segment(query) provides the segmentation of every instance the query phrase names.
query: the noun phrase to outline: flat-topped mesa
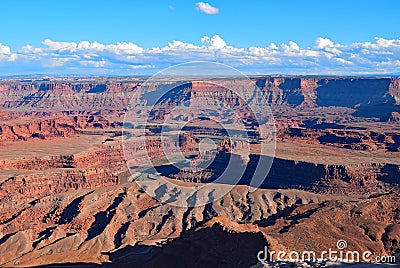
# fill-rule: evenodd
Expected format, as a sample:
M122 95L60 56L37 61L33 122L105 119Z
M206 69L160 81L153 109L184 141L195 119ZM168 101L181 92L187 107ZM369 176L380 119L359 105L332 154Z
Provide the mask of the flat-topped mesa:
M193 81L185 82L182 86L186 91L185 98L190 98L204 94L210 94L231 105L243 106L243 100L231 93L229 89L242 93L244 89L253 89L255 84L264 92L267 102L275 109L282 106L289 111L297 113L297 108L303 109L321 107L353 109L354 116L363 117L372 117L379 118L383 121L387 121L392 112L400 112L400 78L328 77L264 77L247 79L234 78L229 79ZM50 81L52 82L40 83L34 82L30 83L4 82L0 85L0 106L4 109L32 112L49 110L54 111L125 110L135 90L141 86L142 82L116 82L94 83L64 82ZM165 81L154 82L153 88L171 83ZM172 97L174 90L165 98L172 98L171 102L183 100Z
M0 107L9 110L26 111L30 112L35 111L79 111L102 110L124 110L127 106L133 91L138 87L139 83L118 83L102 84L90 83L86 84L72 83L42 83L40 84L34 83L21 85L7 84L1 85L0 96Z
M269 104L285 104L297 106L301 105L306 106L339 106L353 108L359 104L382 104L394 97L398 98L400 95L399 79L379 78L355 78L351 77L301 78L261 78L256 80L257 86L265 91Z
M35 82L29 83L25 82L18 84L19 83L0 84L0 92L5 93L11 94L17 92L26 92L31 93L42 92L63 94L86 93L90 93L113 92L125 92L128 90L133 89L140 85L139 83L100 83L96 82L90 83L73 83L55 82L39 83Z
M273 107L276 105L285 105L291 107L342 107L360 110L358 116L365 116L387 117L387 112L381 110L378 114L374 114L371 110L376 109L380 110L385 109L389 111L395 109L393 105L400 102L400 79L380 78L331 77L319 77L307 78L301 77L295 78L272 77L252 79L252 82L245 79L235 79L224 81L216 81L216 83L223 86L216 86L213 81L192 81L192 89L197 95L204 94L204 92L219 92L214 96L223 97L226 89L242 92L243 88L251 88L255 85L263 91L268 103Z

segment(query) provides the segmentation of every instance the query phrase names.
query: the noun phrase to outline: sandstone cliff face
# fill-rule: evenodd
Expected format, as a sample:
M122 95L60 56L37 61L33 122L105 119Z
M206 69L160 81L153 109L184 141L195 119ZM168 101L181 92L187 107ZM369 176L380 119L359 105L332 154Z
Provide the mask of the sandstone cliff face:
M126 164L123 151L122 145L118 142L103 146L95 150L75 155L73 160L72 165L77 168L106 168L112 172L118 172L127 168Z
M398 102L400 89L399 84L400 79L340 78L264 78L256 80L257 86L263 90L267 96L268 102L273 105L278 105L287 104L293 106L301 105L305 107L310 106L330 106L354 108L358 106L370 106L371 108L378 104Z
M3 125L0 125L0 143L19 141L25 141L31 139L43 139L55 137L69 137L79 132L79 129L94 128L98 128L102 129L112 127L117 127L101 116L87 115L77 115L75 116L61 116L57 118L44 116L43 118L34 117L30 121L28 116L23 122L14 121L8 122L4 121Z
M389 93L394 97L397 104L400 104L400 79L391 79L391 82L389 86Z
M286 109L292 109L296 107L306 108L317 107L343 107L356 110L354 115L364 117L376 117L384 121L388 120L392 112L399 112L400 90L399 84L400 79L374 78L329 77L325 78L298 78L269 77L253 79L254 85L247 80L237 79L218 81L224 88L233 88L239 91L245 87L253 88L255 83L265 94L266 100L278 112L280 108L275 106L287 106ZM93 83L55 83L51 82L45 83L32 82L20 84L13 83L0 85L0 105L3 109L23 111L67 111L102 110L125 110L136 89L141 86L141 82L123 82L119 83L109 82L103 84ZM224 90L219 90L215 87L209 87L213 82L189 82L182 88L189 88L192 92L188 91L187 98L198 96L203 94L216 92L222 102L240 106L242 100L231 96L224 95ZM155 87L162 86L167 82L160 82ZM175 90L180 90L178 86Z
M400 149L398 141L400 136L396 133L378 132L365 129L361 130L353 129L340 129L340 125L332 124L331 129L323 129L322 124L319 129L307 128L301 126L295 127L288 126L286 127L282 127L278 130L277 137L278 141L289 141L298 143L315 144L323 144L339 148L343 148L355 150L373 151L379 149L384 149L388 151L397 151Z
M392 112L390 118L389 117L389 122L393 122L398 123L400 122L400 113L398 112Z
M241 178L224 179L225 183L230 184L236 184L251 185L254 173L261 160L264 163L271 162L271 168L261 185L256 187L267 189L300 189L320 193L332 195L344 195L358 197L367 197L374 193L379 193L392 191L400 192L400 169L398 165L393 164L369 162L365 163L350 163L341 165L333 164L320 164L303 161L269 157L250 154L249 159L243 159L241 155L237 154L243 146L243 142L238 141L232 142L223 139L215 155L199 155L195 156L188 166L181 169L176 168L173 164L155 166L156 171L164 176L187 182L204 183L209 183L221 178L229 165L236 167L244 172ZM208 162L207 167L203 169L197 167L204 162Z
M400 170L398 166L389 164L379 163L365 163L342 165L315 164L311 163L276 158L273 163L270 172L262 185L265 188L290 188L301 189L323 194L339 195L344 195L358 197L367 197L373 193L393 191L399 192ZM244 177L244 185L246 181Z
M292 108L299 107L305 109L308 107L329 107L333 111L340 107L354 109L354 116L373 118L378 118L382 121L388 121L392 112L399 112L399 83L400 79L383 79L351 78L270 78L258 80L257 85L264 91L273 110L278 110L275 105L287 105Z
M26 140L36 138L43 139L46 137L67 137L73 135L75 132L73 125L69 125L54 119L53 120L40 120L32 122L27 123L6 125L0 126L0 142L16 141L21 140Z
M275 158L267 177L259 187L266 189L300 189L310 191L317 193L333 195L344 195L358 197L367 197L373 193L393 191L400 192L400 168L396 165L380 163L366 163L342 165L327 165ZM188 182L208 183L214 181L222 175L229 161L234 161L235 165L243 165L242 159L235 155L225 156L218 155L216 160L206 169L200 171L186 170L177 171L171 166L164 166L156 168L161 174L180 180ZM254 171L258 163L258 157L251 156L245 172L237 184L250 185L253 177Z
M10 169L21 170L42 170L60 168L66 168L74 166L74 155L61 155L57 156L52 155L45 157L25 158L25 157L18 159L14 159L0 160L0 170Z
M266 79L262 79L257 81L257 86L265 93L268 103L274 105L281 105L285 104L295 106L301 105L305 101L305 97L302 92L302 86L308 86L308 83L302 83L302 79L295 78L291 79L281 78L270 78ZM313 87L307 87L307 89L312 91Z
M40 84L34 83L35 84L13 85L2 85L0 105L3 109L33 111L43 110L52 111L67 111L72 110L76 111L91 110L104 110L108 109L115 110L122 110L126 108L132 92L138 85L137 83L98 84L94 83L87 84L55 83L44 83Z
M95 188L105 186L115 185L119 183L119 179L107 169L103 168L87 168L83 169L71 169L53 170L43 173L32 173L10 177L0 183L0 202L9 206L20 204L34 199L52 195L58 193L65 192L74 189Z
M126 166L121 143L115 142L117 143L107 144L90 151L68 155L52 155L41 157L28 158L26 157L15 159L0 160L0 170L25 170L29 171L36 170L43 170L63 168L106 168L112 172L122 171Z

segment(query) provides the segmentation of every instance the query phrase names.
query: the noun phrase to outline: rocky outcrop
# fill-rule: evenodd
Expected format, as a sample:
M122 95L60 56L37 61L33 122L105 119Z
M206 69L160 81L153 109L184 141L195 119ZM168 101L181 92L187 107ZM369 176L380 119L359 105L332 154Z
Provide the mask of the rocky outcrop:
M343 251L356 251L360 252L371 251L373 254L373 258L377 256L387 256L394 255L398 249L392 243L397 244L399 217L398 194L386 194L388 195L376 196L360 201L335 200L323 202L319 204L310 204L290 209L275 215L272 220L266 220L259 223L260 225L265 226L265 232L269 234L267 238L270 250L296 250L297 252L314 251L320 255L322 250L329 249L337 250L336 243L340 240L346 240L347 246Z
M26 171L35 170L44 170L62 168L106 168L113 172L120 171L127 167L126 166L121 143L114 143L110 144L104 145L90 151L69 155L52 155L41 157L28 158L26 157L15 159L0 160L0 170L28 170Z
M391 81L389 87L389 92L394 98L397 104L400 104L400 79L391 79Z
M282 125L277 132L277 140L282 141L288 141L298 143L304 143L312 145L319 144L327 145L338 148L344 148L354 150L372 151L382 149L389 151L399 151L399 134L395 132L379 132L372 130L372 131L365 128L353 128L338 124L332 123L321 123L312 125L304 124L293 127L289 125Z
M47 137L67 137L72 135L76 133L74 126L66 123L56 119L52 119L48 120L39 120L31 122L6 125L0 126L0 142L6 142L23 140L24 141L35 138L43 139Z
M91 151L78 154L74 156L73 160L72 165L77 168L106 168L112 172L119 172L127 168L126 164L123 151L122 145L118 142L107 145L101 146L101 147Z
M87 169L57 170L52 170L48 172L42 172L32 173L10 177L0 183L0 202L9 206L18 204L46 196L50 196L54 194L68 191L72 189L95 188L105 186L115 185L119 183L118 177L113 174L108 170L103 168L85 168Z
M398 112L392 112L390 116L389 121L390 122L400 123L400 113Z
M295 204L304 204L324 200L322 196L299 192L282 192L266 191L262 193L249 193L245 187L241 187L217 202L209 205L186 209L159 203L132 185L128 187L122 186L99 189L95 191L87 190L74 191L67 195L58 195L39 199L30 204L24 205L12 211L2 210L0 232L5 236L0 245L0 263L4 266L15 266L42 265L52 263L77 262L93 262L98 263L111 261L108 253L130 246L134 246L141 241L146 245L153 246L158 242L179 237L183 233L216 218L220 218L224 224L237 221L247 224L273 214ZM5 249L10 247L16 248L12 253ZM15 243L23 243L24 247L17 247ZM51 254L56 248L58 253ZM253 204L247 202L254 199ZM155 190L162 186L156 186ZM166 194L172 193L166 190Z
M19 141L25 141L31 139L43 139L55 137L69 137L79 132L80 129L93 128L98 128L102 129L111 127L116 128L115 124L110 122L101 116L89 115L77 115L73 116L64 116L57 118L49 117L34 117L30 120L29 116L20 122L18 120L4 121L3 125L0 125L0 143Z
M109 187L95 190L80 190L65 194L42 198L18 207L11 211L6 209L1 210L1 218L0 231L4 237L0 243L0 262L2 266L25 266L65 263L122 263L137 266L146 262L158 263L164 254L170 256L169 262L177 261L178 255L181 262L192 263L182 257L183 251L171 256L171 248L189 250L188 246L179 246L183 239L189 245L199 240L197 232L207 241L207 228L221 226L221 231L231 235L215 232L213 237L220 237L212 243L240 243L235 234L242 234L243 240L248 235L253 234L253 240L248 240L248 248L255 251L253 255L264 248L263 241L268 244L270 250L314 250L318 253L326 248L334 248L338 240L346 238L351 250L371 250L374 254L389 255L395 253L392 242L398 235L399 214L397 205L400 197L394 194L370 198L365 201L328 198L318 195L300 191L270 190L258 190L250 193L247 187L238 186L221 199L209 204L192 208L181 208L159 203L134 185ZM149 184L147 191L155 191L166 186ZM212 262L221 257L216 255L204 256ZM197 252L190 261L197 260L202 255ZM173 191L163 189L166 195L173 195ZM258 262L252 257L252 261Z
M74 166L74 155L61 155L57 156L51 155L52 156L42 157L26 158L14 159L0 160L0 170L10 169L19 170L42 170L60 168L70 168Z

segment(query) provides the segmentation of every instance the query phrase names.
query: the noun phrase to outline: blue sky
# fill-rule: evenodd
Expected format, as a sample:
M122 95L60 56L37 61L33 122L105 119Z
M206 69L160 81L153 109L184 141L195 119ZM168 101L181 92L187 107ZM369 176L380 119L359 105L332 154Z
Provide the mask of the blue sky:
M247 73L342 74L371 73L390 73L400 69L400 0L334 0L260 0L256 1L216 0L203 2L187 0L130 1L126 0L103 1L99 0L33 1L3 0L0 4L2 12L0 27L0 75L37 73L60 74L151 74L172 64L192 60L210 60L226 63Z

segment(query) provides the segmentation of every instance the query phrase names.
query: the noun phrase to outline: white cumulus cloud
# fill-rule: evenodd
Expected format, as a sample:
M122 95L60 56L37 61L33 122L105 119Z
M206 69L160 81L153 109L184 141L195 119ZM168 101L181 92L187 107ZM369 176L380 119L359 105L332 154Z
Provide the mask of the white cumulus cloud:
M316 46L317 48L322 49L328 47L333 47L334 45L334 44L330 39L326 38L318 37L320 38L317 38L316 42Z
M62 51L67 50L72 51L76 49L77 48L77 44L74 42L55 42L51 40L47 39L43 41L42 44L46 45L52 50L58 50Z
M199 11L207 14L212 15L219 13L219 9L213 6L208 3L204 2L199 2L195 4L195 9Z
M11 54L11 52L10 47L6 46L1 43L0 44L0 54L7 55Z
M202 43L208 47L212 49L219 49L223 48L227 46L226 42L218 35L214 35L216 36L210 37L204 36L201 40Z
M0 43L0 62L4 60L11 62L16 60L18 59L18 55L14 53L12 53L10 47L7 46Z

